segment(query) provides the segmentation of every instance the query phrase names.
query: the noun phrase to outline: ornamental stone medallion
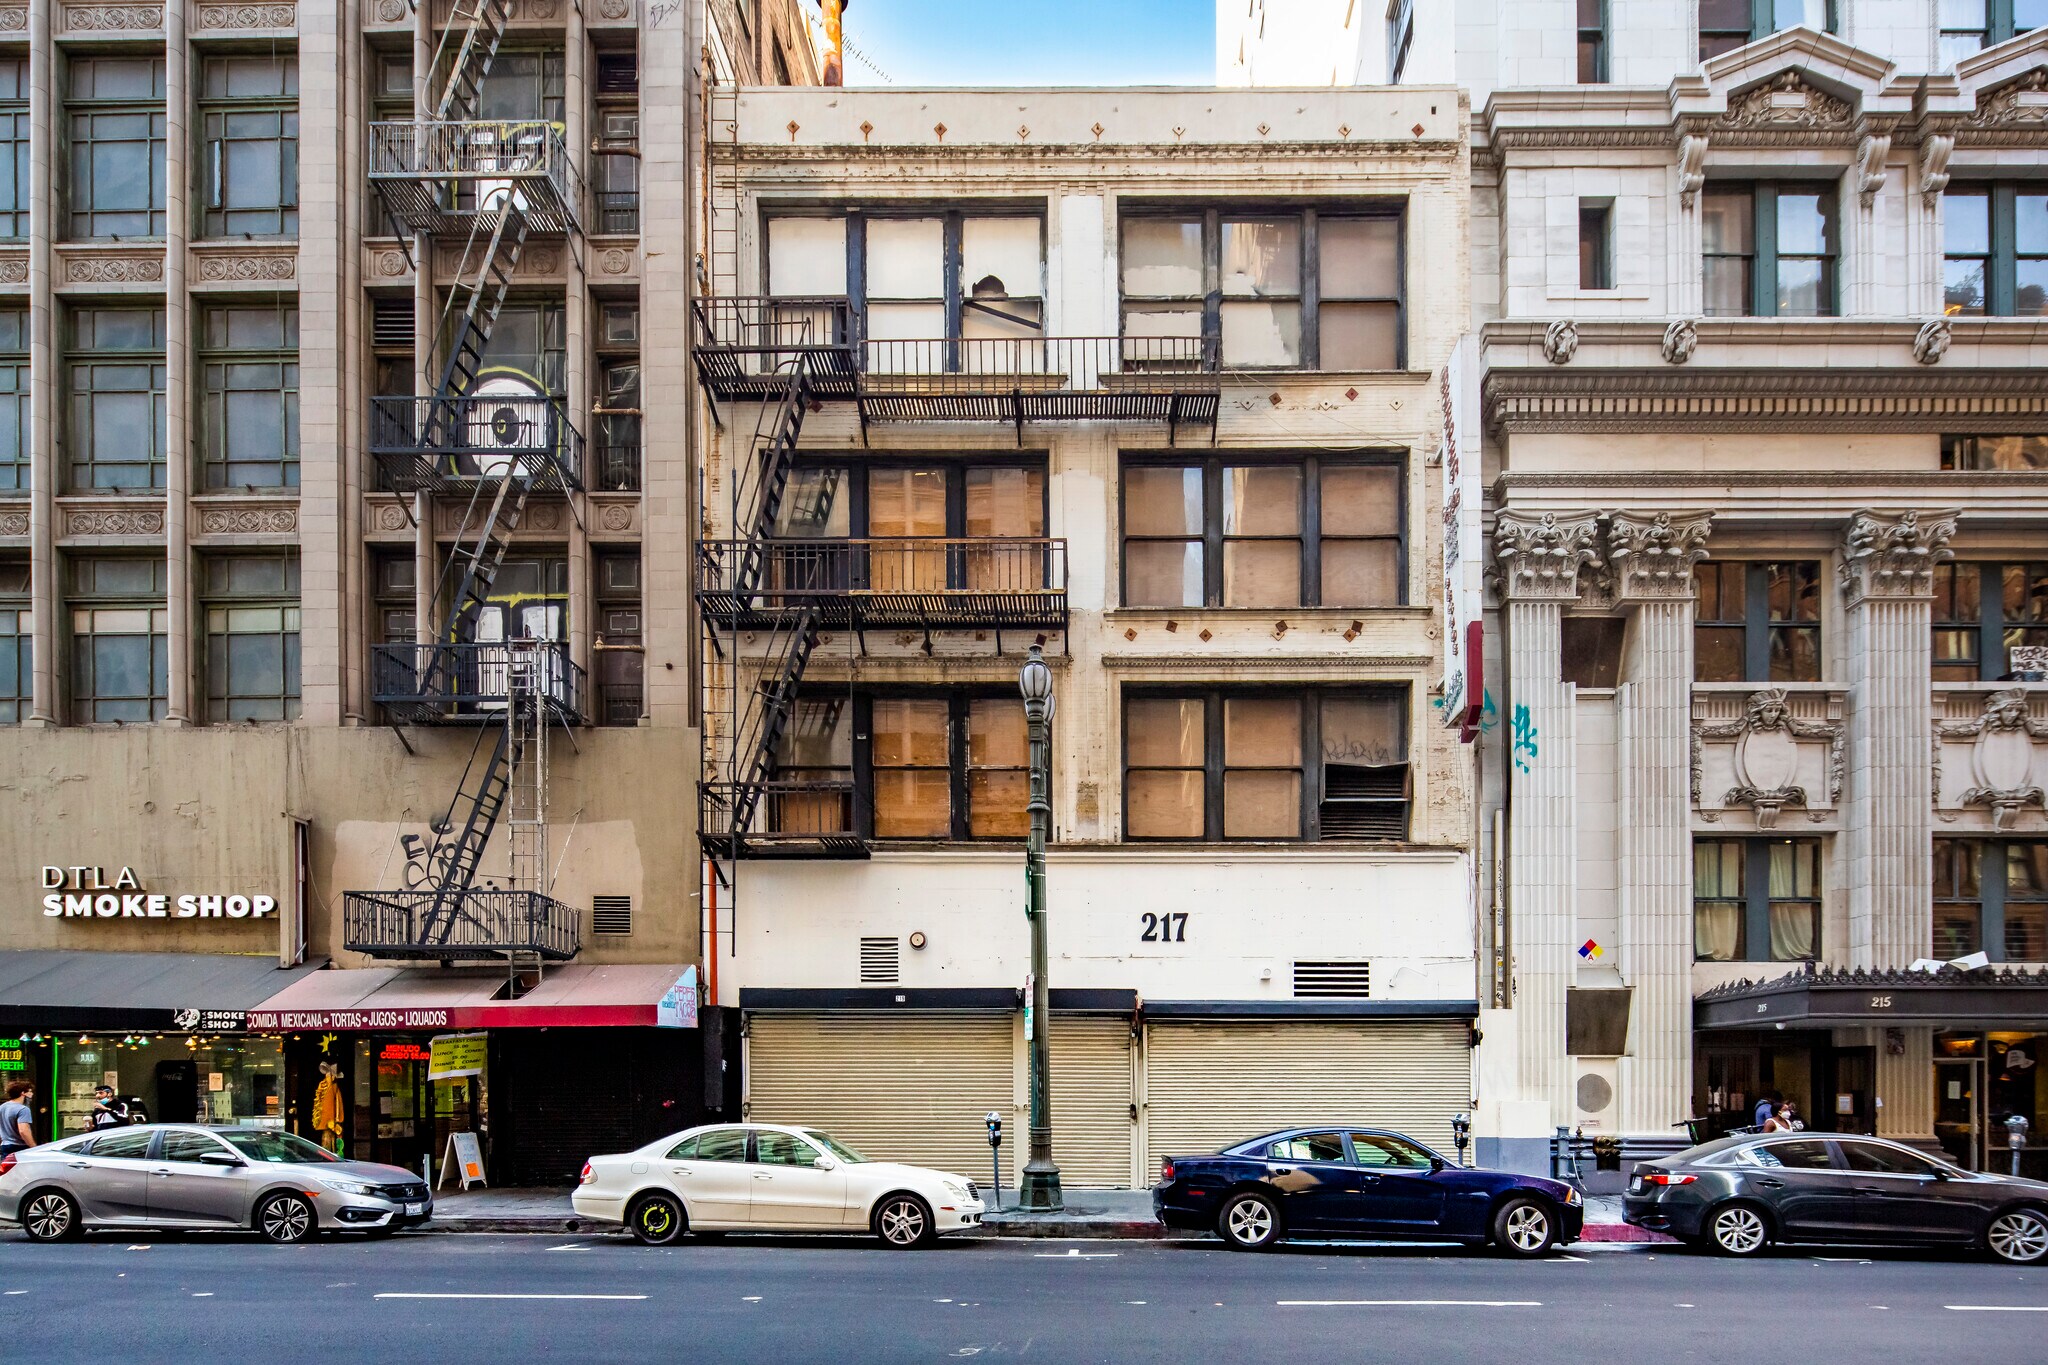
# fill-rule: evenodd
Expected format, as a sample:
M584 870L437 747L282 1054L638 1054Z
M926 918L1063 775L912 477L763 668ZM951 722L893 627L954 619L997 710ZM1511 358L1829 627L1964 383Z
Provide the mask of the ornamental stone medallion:
M1695 689L1692 734L1692 798L1703 819L1714 823L1726 809L1746 807L1753 811L1757 830L1773 829L1783 809L1809 808L1809 819L1818 824L1838 805L1845 773L1846 735L1839 696L1829 692L1792 694L1783 688L1767 688L1743 695L1740 691ZM1705 792L1722 791L1717 800L1705 800ZM1739 705L1739 715L1717 719Z
M1934 781L1936 805L1952 811L1979 806L1990 809L1994 831L2010 830L2027 806L2048 808L2043 786L2035 774L2043 769L2041 741L2048 741L2048 719L2034 717L2027 687L2012 687L1984 696L1980 715L1964 720L1945 719L1935 721ZM1948 701L1974 701L1974 695L1951 693Z

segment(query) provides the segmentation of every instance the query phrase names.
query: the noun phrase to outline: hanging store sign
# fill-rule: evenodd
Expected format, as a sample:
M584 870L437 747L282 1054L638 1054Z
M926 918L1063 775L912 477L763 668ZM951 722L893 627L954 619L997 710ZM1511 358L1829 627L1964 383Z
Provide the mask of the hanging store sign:
M273 896L249 894L170 894L147 891L131 867L123 867L110 879L102 866L42 866L41 871L43 917L98 919L266 919L277 911L277 901Z
M683 973L661 998L656 1007L656 1027L693 1028L698 1026L698 1010L699 1004L696 965L684 967Z
M173 1016L173 1027L192 1032L214 1033L242 1031L246 1026L248 1017L245 1011L214 1010L187 1007L177 1010Z
M438 1080L481 1075L485 1068L487 1052L487 1035L479 1033L438 1036L430 1040L428 1079Z
M1474 628L1481 621L1483 556L1481 509L1480 375L1477 336L1467 332L1455 346L1440 375L1441 425L1439 459L1442 475L1443 580L1440 587L1446 667L1442 687L1444 725L1461 728L1461 739L1469 742L1476 734L1484 699L1479 677L1480 632Z

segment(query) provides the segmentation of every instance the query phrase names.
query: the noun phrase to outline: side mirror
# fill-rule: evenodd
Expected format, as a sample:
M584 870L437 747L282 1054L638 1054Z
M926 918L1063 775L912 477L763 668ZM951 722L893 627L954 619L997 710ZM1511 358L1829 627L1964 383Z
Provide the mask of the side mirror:
M231 1154L223 1152L206 1152L197 1157L200 1164L225 1168L240 1168L245 1164L241 1159Z
M1449 1163L1439 1157L1431 1156L1430 1161L1430 1167L1433 1173L1440 1172L1448 1168Z
M831 1155L821 1154L815 1158L813 1165L818 1169L828 1171L835 1169L838 1163Z

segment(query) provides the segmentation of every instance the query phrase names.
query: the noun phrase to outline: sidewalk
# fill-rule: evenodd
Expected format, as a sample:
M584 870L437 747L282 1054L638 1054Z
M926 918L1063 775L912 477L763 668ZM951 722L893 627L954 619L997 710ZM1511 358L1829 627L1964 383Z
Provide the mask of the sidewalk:
M1002 1191L1005 1208L985 1213L982 1235L1071 1239L1159 1239L1169 1233L1152 1215L1150 1190L1075 1190L1067 1193L1065 1210L1056 1214L1029 1214L1015 1211L1016 1189L1007 1187ZM571 1209L567 1188L507 1188L444 1193L437 1197L432 1222L424 1231L446 1233L528 1233L583 1234L613 1230L578 1218ZM1586 1199L1586 1221L1583 1242L1669 1242L1670 1238L1622 1223L1619 1195L1593 1195Z

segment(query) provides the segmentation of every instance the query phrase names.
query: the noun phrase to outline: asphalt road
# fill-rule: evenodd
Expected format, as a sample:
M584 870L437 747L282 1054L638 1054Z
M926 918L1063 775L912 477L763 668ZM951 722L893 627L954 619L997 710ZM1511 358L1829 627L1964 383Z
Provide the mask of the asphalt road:
M1306 1248L1243 1256L1209 1243L950 1241L929 1252L893 1252L862 1242L741 1239L650 1250L613 1237L445 1236L276 1248L237 1236L96 1236L84 1242L40 1248L11 1233L0 1238L0 1358L9 1361L633 1361L865 1362L1027 1358L1032 1361L1475 1361L1581 1365L1590 1360L1729 1362L1748 1359L2037 1362L2048 1358L2048 1267L2018 1269L1962 1256L1843 1251L1825 1257L1787 1252L1740 1264L1667 1248L1585 1250L1532 1263L1430 1248Z

